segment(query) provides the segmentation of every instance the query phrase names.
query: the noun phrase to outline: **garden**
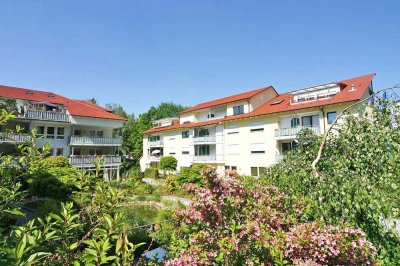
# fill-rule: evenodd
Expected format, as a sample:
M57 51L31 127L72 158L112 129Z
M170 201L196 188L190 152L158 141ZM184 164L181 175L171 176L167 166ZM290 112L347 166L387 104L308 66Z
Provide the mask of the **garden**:
M177 170L177 160L169 156L163 157L159 169L149 169L142 173L134 166L128 168L129 162L125 162L125 179L120 182L104 182L101 177L101 164L94 165L98 171L82 172L71 167L64 157L47 157L49 146L37 149L35 131L29 141L16 147L17 157L1 156L0 178L0 265L157 265L158 261L144 260L142 255L152 248L163 247L169 252L161 265L397 265L400 260L400 237L394 226L399 219L400 157L399 105L387 99L377 97L373 106L360 108L357 115L345 115L342 122L335 125L326 138L313 135L310 131L304 130L298 135L296 149L287 154L282 162L270 168L259 178L239 176L232 178L219 177L210 166L199 164ZM0 118L0 123L5 123L13 116L4 110ZM313 169L313 163L320 151L321 156Z

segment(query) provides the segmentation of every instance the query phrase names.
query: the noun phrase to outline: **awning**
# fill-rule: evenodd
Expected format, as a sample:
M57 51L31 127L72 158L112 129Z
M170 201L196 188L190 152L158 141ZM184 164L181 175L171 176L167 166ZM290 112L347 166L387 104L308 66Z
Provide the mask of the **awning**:
M154 150L150 153L153 154L158 154L162 151L158 150Z

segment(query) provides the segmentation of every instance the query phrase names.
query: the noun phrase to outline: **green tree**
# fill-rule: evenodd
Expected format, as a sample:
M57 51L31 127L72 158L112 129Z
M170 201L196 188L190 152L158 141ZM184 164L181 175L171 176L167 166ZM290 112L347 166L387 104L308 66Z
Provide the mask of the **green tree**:
M97 99L93 97L86 100L86 101L90 103L98 105L97 104Z
M375 99L375 105L349 111L344 119L328 137L320 161L316 166L319 176L314 175L311 165L318 152L322 140L306 131L299 135L297 149L287 155L283 162L268 170L262 180L267 184L274 185L287 194L296 197L306 197L312 202L309 214L310 219L321 219L332 224L349 223L353 226L360 228L367 234L367 238L377 247L380 258L384 261L384 265L396 265L400 259L400 237L385 226L383 220L387 224L398 219L400 214L400 200L398 196L400 192L400 132L397 126L400 121L399 113L400 109L397 103L381 99Z

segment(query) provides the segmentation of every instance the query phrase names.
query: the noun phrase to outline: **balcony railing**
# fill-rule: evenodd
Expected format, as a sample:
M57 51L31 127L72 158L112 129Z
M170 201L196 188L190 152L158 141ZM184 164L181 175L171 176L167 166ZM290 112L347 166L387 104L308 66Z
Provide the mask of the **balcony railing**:
M107 166L115 164L116 165L121 163L121 156L113 155L96 156L94 155L82 155L78 156L72 156L68 159L72 165L76 167L83 166L92 166L95 164L94 163L98 162Z
M212 162L216 161L216 156L214 155L200 155L198 156L193 156L193 162Z
M320 127L318 126L314 127L298 127L292 128L276 129L275 132L275 137L279 138L284 137L296 137L300 131L304 129L308 129L312 131L315 135L320 135Z
M118 138L98 138L94 137L78 136L71 136L70 141L70 145L85 146L121 146L122 141Z
M194 137L193 140L194 143L206 143L215 142L216 140L215 136L213 136L207 135L209 136Z
M152 161L161 161L159 160L163 157L161 156L149 156L149 160Z
M26 135L10 133L0 133L0 143L24 143L25 141L30 140L30 136Z
M276 163L279 163L283 161L284 157L284 155L283 154L279 154L275 156L275 159Z
M149 141L149 146L152 147L159 147L163 146L163 141L159 140L161 141Z
M40 120L49 121L66 122L70 122L68 114L62 112L46 111L31 110L27 110L25 114L24 115L25 118L29 119Z

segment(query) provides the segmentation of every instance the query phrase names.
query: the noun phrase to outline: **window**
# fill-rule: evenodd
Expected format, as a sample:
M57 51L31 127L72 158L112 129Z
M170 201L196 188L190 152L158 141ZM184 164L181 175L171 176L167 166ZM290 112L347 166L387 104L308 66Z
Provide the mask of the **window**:
M44 136L45 132L45 127L43 126L40 126L36 127L37 132L36 133L38 137L40 137Z
M55 138L55 127L47 127L46 138L53 139Z
M89 155L95 155L96 154L96 150L94 149L90 149L89 151Z
M74 132L74 136L81 136L81 132L82 133L80 129L75 129Z
M229 135L233 134L237 134L240 132L236 131L232 131L227 133Z
M251 176L259 176L263 174L266 170L266 167L251 167Z
M249 130L251 131L249 132L259 132L264 131L264 128L254 128Z
M57 139L64 139L64 135L65 129L62 127L58 127L57 130Z
M282 153L285 153L294 149L295 149L296 145L296 142L294 141L292 142L286 143L282 143L281 148Z
M209 131L210 130L206 129L201 128L198 132L198 136L200 137L207 136L209 135Z
M302 117L302 123L303 127L312 127L312 116L306 116Z
M49 152L49 156L53 156L54 152L54 149L52 148L50 148Z
M265 152L265 147L264 143L252 143L251 145L250 143L251 150L251 154L264 154Z
M62 148L57 148L56 152L56 156L63 156L63 153L64 149Z
M103 136L103 131L97 131L97 135L96 133L97 138L102 138Z
M291 128L294 128L300 126L300 119L295 117L296 118L292 118L291 121Z
M160 136L158 135L156 136L151 136L150 138L150 142L153 142L160 141Z
M231 166L231 170L237 170L237 167L235 166Z
M189 153L189 151L182 151L183 156L184 155L188 155Z
M169 155L175 155L177 153L173 152L170 152Z
M230 166L226 165L225 168L225 170L230 170Z
M210 153L209 145L200 145L202 146L198 146L195 150L195 154L196 156L209 155Z
M189 131L183 131L182 134L182 138L189 138Z
M251 167L251 176L258 176L258 168L256 167Z
M234 134L238 134L239 132L239 125L230 125L226 127L227 134L229 135Z
M74 155L78 156L81 155L81 150L79 149L74 149L73 154Z
M243 114L244 112L244 105L240 105L238 106L234 106L233 109L233 113L234 115Z
M306 116L302 117L302 126L305 127L309 127L318 126L319 124L319 117L318 115L315 115L311 116Z
M96 131L94 130L89 130L89 136L91 137L95 137L96 135Z
M327 123L329 124L333 124L333 123L335 120L337 116L337 115L336 111L332 112L328 112L327 115Z
M208 119L216 117L215 116L215 114L208 114L207 117Z

